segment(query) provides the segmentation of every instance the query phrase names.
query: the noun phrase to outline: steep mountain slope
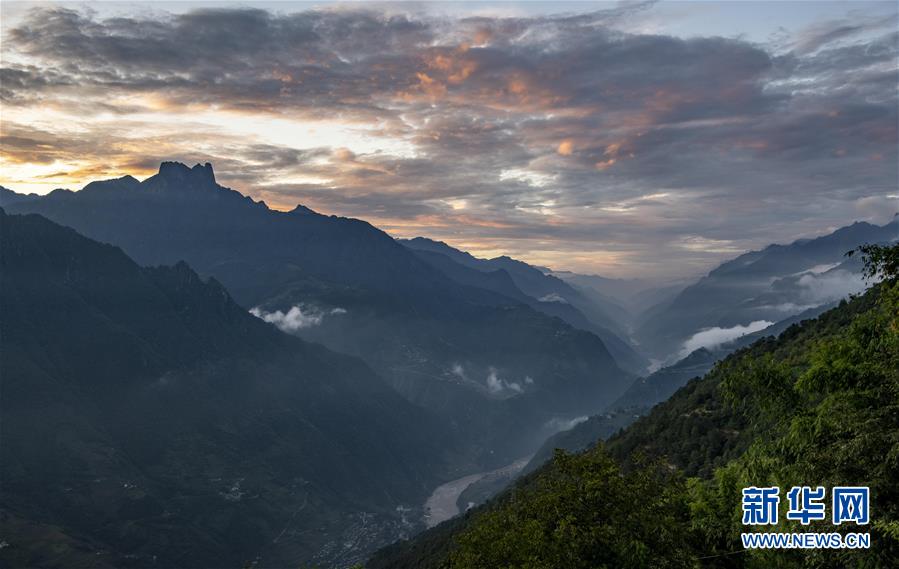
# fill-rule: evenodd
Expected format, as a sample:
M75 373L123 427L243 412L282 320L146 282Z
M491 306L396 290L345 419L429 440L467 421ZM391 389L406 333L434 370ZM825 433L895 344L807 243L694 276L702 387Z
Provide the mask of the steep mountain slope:
M899 246L872 254L873 266L880 269L887 279L866 293L819 316L788 328L778 338L766 337L728 357L703 378L694 380L608 442L575 456L563 453L492 502L422 534L412 542L395 544L374 555L370 568L443 567L699 567L894 567L899 560L899 463L896 459L899 427ZM829 518L806 526L782 518L776 532L871 532L871 549L773 550L743 550L739 533L753 530L741 525L741 488L752 486L870 486L872 495L871 525L832 525Z
M334 562L356 559L368 549L407 530L398 507L419 505L446 467L440 449L453 449L439 424L395 393L363 363L283 333L245 312L214 279L204 282L186 264L142 269L116 247L98 243L36 215L7 215L0 209L0 320L2 386L0 448L2 566L236 566L255 560L262 566L288 566L305 561Z
M624 391L632 377L620 370L599 338L488 289L460 284L422 260L392 238L363 221L321 215L301 206L290 212L279 212L216 183L211 165L188 166L165 162L157 174L141 182L129 177L92 183L77 192L58 190L44 197L10 204L9 212L36 212L98 240L120 246L140 264L174 263L183 259L203 275L211 275L224 284L240 304L291 333L362 358L406 398L441 415L460 440L470 441L475 460L498 465L532 451L542 424L555 417L575 416L600 410Z
M503 256L492 259L479 259L466 252L451 247L445 243L419 237L409 240L399 240L407 247L414 251L423 260L457 280L461 279L474 283L471 270L492 274L501 271L509 276L516 290L509 290L508 285L501 289L490 288L525 302L540 312L561 318L576 328L590 331L599 336L621 367L633 373L642 373L648 363L623 337L627 335L624 322L628 319L620 313L625 309L595 294L591 294L575 289L564 281L523 262ZM521 298L519 292L524 294L526 298Z
M645 409L618 409L617 410L592 416L568 430L558 433L551 437L542 445L522 471L522 474L527 474L538 469L545 463L552 458L556 449L562 449L568 452L574 453L583 451L612 436L633 423Z
M636 408L648 409L667 399L691 379L703 376L713 368L716 363L737 350L746 347L767 336L778 336L789 327L802 321L815 318L822 313L834 307L838 303L830 303L805 310L799 314L777 322L759 331L747 334L729 342L695 350L682 359L669 366L665 366L646 377L636 380L621 397L609 406L609 410Z
M845 252L865 243L890 243L899 239L899 216L884 226L856 223L819 238L797 241L788 245L772 245L760 251L749 252L721 265L699 281L683 290L674 298L650 309L642 318L643 323L635 333L640 347L658 359L671 359L691 336L704 329L718 327L725 329L761 321L776 322L813 307L839 300L852 292L859 292L863 287L858 262L845 260Z

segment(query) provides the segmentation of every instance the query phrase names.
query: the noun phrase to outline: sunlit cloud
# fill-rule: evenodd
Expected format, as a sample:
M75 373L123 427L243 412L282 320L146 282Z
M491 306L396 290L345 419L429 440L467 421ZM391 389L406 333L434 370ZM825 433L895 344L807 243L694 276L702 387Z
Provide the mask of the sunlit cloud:
M637 2L597 11L553 16L529 7L340 6L298 11L233 8L118 10L114 19L102 10L72 10L50 4L15 12L3 24L3 63L0 72L0 184L18 191L45 193L61 186L76 189L97 178L152 175L161 160L214 163L219 181L282 210L302 203L324 213L363 217L399 237L430 236L482 254L508 254L560 269L657 276L700 272L735 253L858 220L885 221L897 206L897 47L895 9L876 16L849 11L844 18L817 20L765 43L709 34L678 36L667 33L660 10L679 21L690 11Z

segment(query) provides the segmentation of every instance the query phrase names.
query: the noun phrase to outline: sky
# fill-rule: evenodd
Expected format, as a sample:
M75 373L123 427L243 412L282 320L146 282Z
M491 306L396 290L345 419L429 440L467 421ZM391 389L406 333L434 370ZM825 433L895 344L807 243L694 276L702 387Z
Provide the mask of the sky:
M45 193L59 187L77 190L91 181L130 174L140 179L154 174L162 160L213 164L219 182L283 210L302 204L323 213L363 218L397 237L428 236L486 257L504 254L559 270L667 280L698 275L748 249L823 234L855 221L885 223L898 211L899 21L896 2L662 2L403 3L191 2L0 3L0 185L21 192Z

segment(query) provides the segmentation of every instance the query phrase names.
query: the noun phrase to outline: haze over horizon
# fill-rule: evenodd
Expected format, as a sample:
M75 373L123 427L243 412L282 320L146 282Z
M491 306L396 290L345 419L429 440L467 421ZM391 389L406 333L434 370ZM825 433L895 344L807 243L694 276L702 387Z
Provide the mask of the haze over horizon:
M899 209L897 185L897 9L895 3L697 3L413 5L265 3L248 9L232 3L100 4L86 10L78 4L3 3L3 27L0 141L0 184L15 191L45 193L59 186L77 190L90 181L129 174L145 179L165 160L214 163L219 182L283 210L301 203L323 213L362 218L398 237L427 236L486 257L505 254L539 265L607 276L664 278L694 276L749 249L824 233L859 220L885 224Z

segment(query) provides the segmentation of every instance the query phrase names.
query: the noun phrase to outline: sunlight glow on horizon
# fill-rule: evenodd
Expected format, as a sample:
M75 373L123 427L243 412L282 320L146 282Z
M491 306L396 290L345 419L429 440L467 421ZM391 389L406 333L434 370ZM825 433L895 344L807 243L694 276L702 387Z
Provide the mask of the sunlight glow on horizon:
M508 255L555 268L623 275L693 275L745 250L861 220L882 224L896 210L897 132L897 47L890 34L899 18L894 3L790 2L508 3L396 5L272 2L244 5L218 2L76 4L3 2L3 111L0 120L0 184L16 192L45 194L59 187L77 191L90 182L130 175L141 180L156 173L160 162L212 163L220 183L284 211L301 204L325 213L364 219L394 235L434 237L487 256Z

